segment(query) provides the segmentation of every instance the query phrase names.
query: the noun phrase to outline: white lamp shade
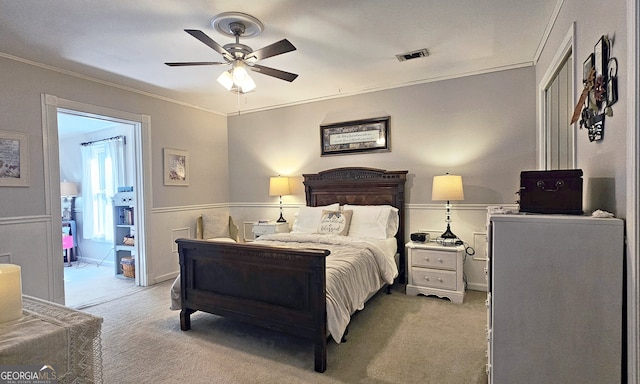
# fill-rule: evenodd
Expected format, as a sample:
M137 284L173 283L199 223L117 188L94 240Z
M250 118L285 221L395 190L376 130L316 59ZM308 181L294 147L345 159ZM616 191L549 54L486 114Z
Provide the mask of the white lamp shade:
M251 91L256 88L256 85L252 78L247 74L247 75L245 79L242 84L239 85L243 93L246 93Z
M230 70L224 72L216 79L223 87L229 91L232 91L244 93L250 92L256 88L256 84L242 64L236 65Z
M230 71L224 71L217 79L218 82L224 87L228 90L231 90L234 84L232 75L231 75Z
M247 78L249 78L249 74L248 73L242 64L238 64L237 66L236 64L232 70L233 72L233 81L236 85L241 86L243 85Z
M272 196L277 196L288 195L290 194L289 179L288 177L279 176L275 177L271 177L270 179L269 194Z
M60 189L61 197L73 197L78 195L78 192L77 183L65 181L60 182Z
M463 190L462 177L458 175L451 175L448 174L444 175L434 176L433 180L432 195L432 200L440 200L444 201L459 200L464 200L464 194Z
M0 323L2 323L18 319L22 317L22 296L21 273L21 266L10 264L0 264Z

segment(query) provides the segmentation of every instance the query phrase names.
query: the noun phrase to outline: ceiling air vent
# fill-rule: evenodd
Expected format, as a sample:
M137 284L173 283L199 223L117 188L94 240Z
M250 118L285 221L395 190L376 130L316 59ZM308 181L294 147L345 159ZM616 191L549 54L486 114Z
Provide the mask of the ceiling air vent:
M425 49L421 49L401 54L397 54L396 57L400 62L429 56L429 52L426 48Z

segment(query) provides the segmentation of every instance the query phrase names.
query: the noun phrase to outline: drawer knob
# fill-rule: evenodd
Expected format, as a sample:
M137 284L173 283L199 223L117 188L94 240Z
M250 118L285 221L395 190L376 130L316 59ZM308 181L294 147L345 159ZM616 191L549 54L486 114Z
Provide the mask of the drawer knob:
M443 261L443 259L442 258L438 258L438 261L442 263Z
M430 281L430 278L427 276L426 276L423 278L427 281Z
M429 262L430 261L429 257L425 257L425 259L424 257L425 261Z
M443 279L439 277L439 278L436 279L440 282L443 282Z

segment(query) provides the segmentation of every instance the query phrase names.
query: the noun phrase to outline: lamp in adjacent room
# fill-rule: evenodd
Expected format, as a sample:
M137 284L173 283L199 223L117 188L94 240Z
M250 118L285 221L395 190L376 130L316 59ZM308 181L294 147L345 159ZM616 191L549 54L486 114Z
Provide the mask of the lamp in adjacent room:
M434 176L433 180L432 195L432 200L439 201L446 201L446 222L447 224L446 231L439 237L445 240L457 239L457 236L451 231L450 226L451 218L450 214L451 206L450 201L454 200L464 200L462 177L458 175L451 175L447 173L444 175Z
M282 211L282 196L290 194L289 177L278 176L276 177L270 177L269 192L270 196L279 196L280 212L280 216L277 220L277 222L286 222L283 216Z
M62 215L62 219L67 221L72 219L72 215L71 211L74 197L78 196L78 190L77 183L65 181L60 182L60 193L63 200L62 206L63 210Z

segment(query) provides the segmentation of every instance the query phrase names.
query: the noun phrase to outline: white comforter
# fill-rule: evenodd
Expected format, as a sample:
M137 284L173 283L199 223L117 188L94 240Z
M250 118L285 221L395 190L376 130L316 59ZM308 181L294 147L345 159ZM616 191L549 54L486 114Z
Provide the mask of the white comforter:
M283 233L261 236L256 242L268 245L307 248L315 248L328 249L331 253L326 259L326 302L328 330L335 342L340 342L353 313L364 308L364 304L371 294L379 290L384 283L391 284L398 275L398 271L394 258L396 250L396 238L382 240L334 235L317 234Z

